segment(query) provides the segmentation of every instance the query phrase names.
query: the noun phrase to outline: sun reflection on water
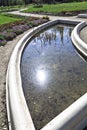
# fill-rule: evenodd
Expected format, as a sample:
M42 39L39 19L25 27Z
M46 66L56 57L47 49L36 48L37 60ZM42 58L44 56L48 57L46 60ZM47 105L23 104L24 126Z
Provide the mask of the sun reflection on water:
M44 70L37 70L37 76L36 74L38 82L42 84L44 84L46 82L47 76L46 71Z

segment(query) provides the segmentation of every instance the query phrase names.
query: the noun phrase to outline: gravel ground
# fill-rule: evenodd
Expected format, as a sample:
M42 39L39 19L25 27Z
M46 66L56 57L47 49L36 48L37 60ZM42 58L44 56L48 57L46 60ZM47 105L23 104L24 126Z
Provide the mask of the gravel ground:
M6 91L6 73L8 64L11 54L13 50L13 49L17 43L24 34L28 32L28 31L24 33L17 37L13 40L9 42L4 46L0 46L0 130L8 130L7 113L6 115L6 93L5 95Z

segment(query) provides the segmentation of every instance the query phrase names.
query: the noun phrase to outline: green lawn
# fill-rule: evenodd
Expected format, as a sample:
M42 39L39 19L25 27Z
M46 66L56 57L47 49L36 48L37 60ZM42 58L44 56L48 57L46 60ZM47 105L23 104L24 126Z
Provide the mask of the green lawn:
M87 10L87 2L75 2L71 3L64 3L58 4L46 5L48 4L44 5L42 5L44 6L40 8L39 6L39 8L35 8L34 5L29 5L28 10L23 11L26 12L43 12L54 13L58 13L66 11L68 12L73 11L86 10Z
M25 7L24 5L19 6L21 5L18 5L14 6L0 6L0 12L5 12L9 11L18 10L22 8L26 8Z
M11 17L9 15L7 16L0 14L0 25L2 25L8 23L14 22L20 20L21 20L21 18Z

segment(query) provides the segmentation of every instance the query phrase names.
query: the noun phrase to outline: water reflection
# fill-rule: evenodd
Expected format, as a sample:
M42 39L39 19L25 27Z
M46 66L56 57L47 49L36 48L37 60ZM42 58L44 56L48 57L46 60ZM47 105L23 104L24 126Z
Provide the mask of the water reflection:
M37 130L41 128L52 119L77 99L86 92L87 88L87 64L79 57L74 48L72 44L70 36L73 28L74 27L57 25L43 32L35 37L26 48L23 54L22 60L21 63L21 69L23 85L23 88L27 103L29 107L35 126Z
M39 83L44 84L46 82L47 78L47 76L45 70L37 70L37 74L36 74L38 82L41 82Z

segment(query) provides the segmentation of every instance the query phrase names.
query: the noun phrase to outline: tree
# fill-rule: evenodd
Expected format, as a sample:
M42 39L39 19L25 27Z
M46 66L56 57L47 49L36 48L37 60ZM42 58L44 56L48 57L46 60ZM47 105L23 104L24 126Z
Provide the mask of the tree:
M41 5L43 2L43 0L32 0L32 2L38 5Z
M16 5L23 5L24 3L24 1L22 0L17 0L16 3Z
M32 2L32 0L23 0L25 4L28 4Z

